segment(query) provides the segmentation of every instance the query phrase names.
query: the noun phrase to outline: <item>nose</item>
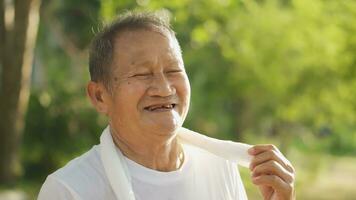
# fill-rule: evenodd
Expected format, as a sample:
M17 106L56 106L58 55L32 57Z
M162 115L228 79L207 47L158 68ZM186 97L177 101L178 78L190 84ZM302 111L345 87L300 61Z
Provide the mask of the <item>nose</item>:
M158 73L160 74L155 74L149 88L148 93L150 96L154 96L165 97L173 95L176 91L172 84L163 73Z

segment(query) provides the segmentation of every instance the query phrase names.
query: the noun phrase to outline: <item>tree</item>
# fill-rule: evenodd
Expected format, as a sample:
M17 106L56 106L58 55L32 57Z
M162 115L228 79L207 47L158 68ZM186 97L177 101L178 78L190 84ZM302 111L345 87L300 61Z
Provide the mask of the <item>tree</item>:
M33 55L37 33L39 20L39 14L40 0L16 0L10 3L0 0L0 68L1 72L0 95L0 109L1 113L0 128L0 183L9 183L14 182L17 177L21 174L19 151L22 136L22 132L24 125L24 116L26 112L30 88L30 83ZM10 20L12 10L15 16Z

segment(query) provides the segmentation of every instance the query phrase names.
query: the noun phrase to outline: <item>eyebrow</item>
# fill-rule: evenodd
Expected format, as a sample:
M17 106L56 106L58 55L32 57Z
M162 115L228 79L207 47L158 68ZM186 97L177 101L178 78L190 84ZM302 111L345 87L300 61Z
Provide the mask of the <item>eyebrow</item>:
M131 62L131 66L141 67L142 66L151 65L155 62L153 62L150 60L146 60L142 61L135 61Z
M131 66L139 67L148 66L146 65L150 66L154 64L154 61L150 60L145 60L143 61L135 61L131 62ZM167 63L171 64L175 64L179 63L179 60L178 59L170 58L171 59L167 59Z

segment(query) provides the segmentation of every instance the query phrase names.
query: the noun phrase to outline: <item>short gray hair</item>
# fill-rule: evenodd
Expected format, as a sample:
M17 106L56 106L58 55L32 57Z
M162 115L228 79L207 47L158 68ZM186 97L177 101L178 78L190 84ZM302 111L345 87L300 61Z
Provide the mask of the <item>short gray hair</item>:
M117 36L121 33L125 31L132 31L145 29L149 29L155 27L168 30L175 38L175 34L171 27L168 18L157 12L132 12L128 11L120 15L113 21L109 24L105 25L94 37L91 44L89 52L89 67L90 77L92 81L97 82L102 82L108 90L110 87L110 80L111 66L113 59L114 47L114 43Z

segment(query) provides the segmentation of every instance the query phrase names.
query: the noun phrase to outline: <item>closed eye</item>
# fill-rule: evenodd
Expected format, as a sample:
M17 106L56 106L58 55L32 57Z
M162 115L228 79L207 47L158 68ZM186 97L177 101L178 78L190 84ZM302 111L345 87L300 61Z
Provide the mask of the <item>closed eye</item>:
M152 75L149 73L143 73L141 74L136 74L131 77L146 77Z
M178 73L183 71L180 69L176 69L178 70L170 70L165 73L171 73L169 74L174 73Z

